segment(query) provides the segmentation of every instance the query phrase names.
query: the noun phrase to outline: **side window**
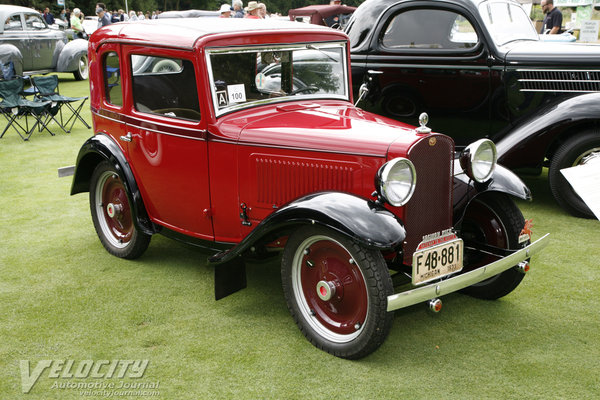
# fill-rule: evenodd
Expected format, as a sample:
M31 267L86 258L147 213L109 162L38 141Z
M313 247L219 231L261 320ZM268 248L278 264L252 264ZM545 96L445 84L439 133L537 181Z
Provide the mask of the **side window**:
M45 22L40 15L36 14L28 14L25 16L26 20L26 29L29 30L41 30L46 28L46 24Z
M21 22L21 16L18 14L14 14L6 19L4 27L4 31L22 31L23 29Z
M103 60L104 82L106 97L106 101L111 104L118 106L123 106L123 99L120 68L119 63L119 58L116 52L109 52L104 55Z
M381 40L382 47L393 49L468 49L474 47L477 43L478 38L474 28L466 18L456 12L444 10L430 9L413 9L399 13L392 17L384 30Z
M133 54L131 59L133 99L136 110L169 117L197 121L201 119L196 80L193 64L190 60Z

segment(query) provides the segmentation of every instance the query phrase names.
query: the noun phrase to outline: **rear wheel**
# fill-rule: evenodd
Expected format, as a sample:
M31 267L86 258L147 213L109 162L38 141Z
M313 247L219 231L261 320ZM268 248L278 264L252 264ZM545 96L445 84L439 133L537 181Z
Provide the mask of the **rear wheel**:
M148 247L151 236L139 231L135 226L126 188L114 167L108 161L102 161L95 169L92 175L90 190L90 205L94 226L101 242L108 252L118 257L129 259L133 259L142 255Z
M520 247L518 240L525 223L522 213L513 201L507 195L500 193L489 193L477 197L468 207L460 229L461 236L467 246L472 242L475 246L479 243L489 245L503 249L516 249ZM504 296L513 291L519 284L525 275L516 268L511 268L493 277L466 288L462 291L472 296L483 299L496 299ZM464 264L464 272L472 270L495 261L499 257L474 250L465 249Z
M394 292L389 272L380 252L367 249L339 234L326 228L317 226L308 226L300 229L290 236L283 253L281 270L283 289L289 309L295 321L305 336L313 345L338 357L353 359L364 357L378 348L386 338L392 325L393 313L387 311L387 296Z
M558 148L552 159L548 174L549 183L553 196L560 205L571 214L578 217L591 218L595 218L595 216L586 204L577 194L559 170L563 169L591 163L600 164L600 132L596 130L589 130L571 139Z
M84 55L81 55L78 62L78 66L77 70L73 72L74 76L77 81L85 80L88 79L89 73L88 63L88 59L87 54L82 54Z

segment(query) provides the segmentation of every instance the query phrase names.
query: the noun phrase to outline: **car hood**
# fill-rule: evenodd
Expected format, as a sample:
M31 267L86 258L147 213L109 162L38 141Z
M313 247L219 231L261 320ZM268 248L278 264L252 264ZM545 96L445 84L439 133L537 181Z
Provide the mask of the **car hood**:
M274 107L260 107L220 118L219 131L230 139L238 139L240 143L262 146L274 146L307 150L367 155L381 157L386 157L391 144L396 142L406 148L416 141L419 137L412 126L370 113L349 105L331 104L298 103L294 102Z
M597 68L600 64L600 45L575 43L546 42L542 41L524 41L520 42L514 42L500 48L505 52L505 61L507 65L541 65L545 66L558 65L587 66Z

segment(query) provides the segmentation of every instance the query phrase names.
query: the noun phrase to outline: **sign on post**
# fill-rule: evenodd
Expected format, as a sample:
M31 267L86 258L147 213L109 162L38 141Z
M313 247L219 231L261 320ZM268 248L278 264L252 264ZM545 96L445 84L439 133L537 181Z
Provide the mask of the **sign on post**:
M579 40L583 42L596 42L598 39L599 30L600 26L600 20L587 20L585 21L581 21L581 26Z
M65 3L65 0L57 0L57 5L62 6L64 7Z

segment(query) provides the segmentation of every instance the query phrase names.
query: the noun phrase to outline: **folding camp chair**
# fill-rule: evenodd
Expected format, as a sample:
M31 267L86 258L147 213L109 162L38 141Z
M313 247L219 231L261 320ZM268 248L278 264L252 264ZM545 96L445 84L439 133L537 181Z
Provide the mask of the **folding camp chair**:
M31 77L31 82L38 92L36 95L37 99L51 101L53 105L50 116L66 133L70 132L75 122L79 119L89 130L90 126L81 116L80 113L85 102L88 98L87 96L81 97L70 97L61 95L59 91L58 75L49 75L47 76L37 76ZM62 109L65 105L72 113L66 121L63 120ZM58 112L60 119L60 123L55 117ZM76 106L73 104L77 102L81 102Z
M7 124L0 136L1 139L11 126L25 142L27 141L36 129L42 130L46 129L53 137L54 135L47 127L45 123L45 119L51 105L51 101L32 101L24 99L21 95L23 88L23 78L17 76L16 79L0 81L0 111L7 121ZM32 116L36 121L30 129L27 117ZM24 117L25 127L21 122Z

